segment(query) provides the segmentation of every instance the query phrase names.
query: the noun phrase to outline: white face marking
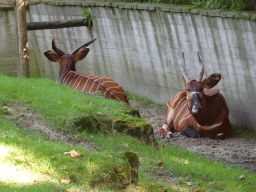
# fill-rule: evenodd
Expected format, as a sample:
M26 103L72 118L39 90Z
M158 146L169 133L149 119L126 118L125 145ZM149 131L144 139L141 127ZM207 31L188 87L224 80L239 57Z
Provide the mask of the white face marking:
M192 109L192 113L194 113L194 114L198 113L198 108L195 106L193 106Z

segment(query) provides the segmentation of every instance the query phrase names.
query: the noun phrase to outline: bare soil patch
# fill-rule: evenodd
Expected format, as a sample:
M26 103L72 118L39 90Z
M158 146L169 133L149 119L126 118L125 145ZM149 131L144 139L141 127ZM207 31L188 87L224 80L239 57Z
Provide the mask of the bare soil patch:
M167 144L194 152L195 152L208 157L213 160L218 161L222 161L228 164L240 165L245 168L249 169L249 171L256 172L256 141L251 139L244 139L232 137L224 140L215 140L208 138L197 138L195 139L186 137L177 132L169 139L167 138L163 138L157 134L156 134L159 129L162 125L164 121L164 110L160 110L153 107L149 108L143 107L139 102L135 101L129 101L131 105L139 110L141 116L148 122L152 125L156 139L161 141Z
M36 131L42 134L42 136L46 137L50 140L55 140L60 141L66 144L71 144L78 145L82 146L87 149L96 150L97 148L95 144L91 143L88 141L82 141L76 136L72 134L65 132L62 130L56 130L51 127L43 122L40 114L35 112L35 111L24 105L19 105L16 104L12 105L4 106L3 108L5 111L5 118L6 118L16 123L16 125L23 129L27 129L31 130Z

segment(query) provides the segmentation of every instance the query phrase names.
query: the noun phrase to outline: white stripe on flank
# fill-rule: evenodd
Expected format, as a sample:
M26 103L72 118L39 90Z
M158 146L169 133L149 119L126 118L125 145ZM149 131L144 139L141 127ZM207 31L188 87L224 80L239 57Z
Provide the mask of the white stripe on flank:
M66 79L68 74L70 73L68 71L64 73L61 80L62 84L64 84L65 79Z
M182 93L181 91L178 95L178 92L176 96L174 99L173 103L177 102L176 101Z
M184 115L179 123L179 127L183 121L191 117L192 116L189 112L188 107L187 110L184 114L186 115ZM188 115L187 117L185 116Z
M169 125L170 124L172 119L173 119L174 112L173 108L171 108L168 114L167 119L167 124Z
M97 88L96 90L97 92L100 86L100 83L99 83Z
M66 77L67 77L65 81L64 80L64 84L66 84L71 76L71 73L68 73Z
M87 79L82 90L83 93L86 86L89 79L88 77Z
M115 91L110 91L111 87L113 89L117 89L120 87L113 79L107 78L110 81L97 82L101 79L103 79L107 77L102 77L90 74L80 74L72 71L68 71L66 72L65 72L62 78L63 80L63 84L66 84L72 74L72 73L78 76L79 76L75 81L73 85L72 84L72 89L74 89L76 90L82 82L83 78L87 78L85 84L84 82L83 87L81 91L84 92L89 80L92 80L93 82L92 86L90 88L89 92L94 91L93 86L94 88L95 83L99 83L98 84L96 91L98 90L100 86L104 87L105 89L104 95L106 96L106 92L110 92L108 93L113 96L115 99L120 100L115 94L121 94L125 95L125 92ZM109 87L104 86L105 83L109 83L114 83L118 86ZM69 85L71 85L71 81L70 80Z
M180 104L185 98L184 98L180 100L178 104L177 104L175 108L179 106Z
M180 109L178 114L176 116L175 120L172 122L176 122L177 118L183 109L186 105L185 103L181 109Z
M66 85L70 86L71 84L73 79L71 79L69 83L69 84Z
M170 109L171 108L169 104L169 101L167 104L168 109ZM171 104L172 104L172 103L171 102Z
M81 78L81 76L78 76L78 77L72 87L73 90L74 88L74 87L79 78Z
M94 81L89 91L90 93L95 83L95 81Z
M81 76L81 78L76 87L75 86L75 91L77 89L81 82L84 77Z

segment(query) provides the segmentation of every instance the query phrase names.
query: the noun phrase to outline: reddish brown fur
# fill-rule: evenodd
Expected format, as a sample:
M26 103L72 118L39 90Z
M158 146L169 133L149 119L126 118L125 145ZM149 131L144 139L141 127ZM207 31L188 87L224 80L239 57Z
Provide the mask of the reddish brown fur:
M45 55L50 61L57 62L60 64L59 78L61 83L69 86L73 89L77 89L86 92L99 91L103 92L105 97L121 101L128 102L126 95L124 91L113 79L106 77L102 77L86 73L77 73L76 70L75 65L77 61L84 59L89 52L89 48L83 47L79 48L74 54L66 54L62 52L62 51L55 47L54 40L53 43L53 48L56 52L49 50L44 53Z
M177 93L169 100L166 106L165 111L164 123L162 127L158 132L158 134L165 135L169 132L170 125L175 131L181 132L190 137L194 137L198 136L203 137L217 138L223 139L230 136L232 132L231 126L228 117L229 111L224 98L217 90L210 89L215 86L219 82L221 78L220 74L212 74L207 78L202 81L200 80L190 80L188 76L182 78L185 90ZM193 100L199 107L192 108L194 105ZM183 73L183 77L188 74ZM193 132L190 130L197 130ZM222 134L220 136L217 134Z
M206 137L215 138L218 133L222 133L229 137L231 134L231 128L228 117L229 111L226 104L225 100L221 94L217 93L216 95L212 96L213 98L204 95L205 99L205 107L199 115L195 116L191 113L187 103L186 96L187 96L186 91L182 91L175 94L172 98L167 104L165 110L164 124L168 125L173 127L175 131L179 132L183 132L190 126L196 129L201 137ZM173 119L168 122L168 115L171 109L174 109ZM201 126L207 126L209 127L216 124L221 123L219 122L223 122L222 124L211 129L207 129ZM162 128L159 130L159 134L167 134L168 130Z
M104 96L107 98L109 98L126 102L128 102L126 95L124 91L113 79L106 77L102 77L86 73L78 73L70 71L66 72L61 80L62 83L67 85L76 90L77 89L82 91L85 92L99 91L103 92Z

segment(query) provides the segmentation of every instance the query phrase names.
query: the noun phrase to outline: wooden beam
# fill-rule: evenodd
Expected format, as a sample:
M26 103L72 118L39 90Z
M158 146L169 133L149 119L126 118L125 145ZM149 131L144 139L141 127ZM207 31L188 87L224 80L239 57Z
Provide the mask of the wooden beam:
M27 30L35 30L52 29L64 28L73 27L84 26L88 26L88 22L85 23L85 19L74 19L72 20L61 21L49 22L35 22L27 23Z
M11 6L11 7L15 7L16 3L15 0L0 0L0 5Z

